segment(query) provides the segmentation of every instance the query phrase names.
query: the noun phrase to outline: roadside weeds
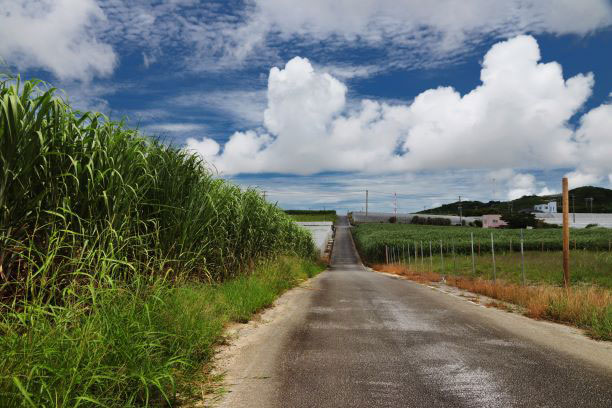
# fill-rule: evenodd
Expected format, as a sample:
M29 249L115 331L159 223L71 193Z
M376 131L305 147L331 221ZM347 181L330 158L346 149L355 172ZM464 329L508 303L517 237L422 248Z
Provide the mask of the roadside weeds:
M549 285L523 286L498 280L496 283L480 278L469 278L461 276L448 276L444 278L446 284L474 293L520 306L526 316L536 319L543 319L573 325L586 330L587 334L595 339L612 341L612 291L593 286L564 288ZM433 272L420 273L404 265L384 264L376 264L372 266L374 270L395 274L420 283L441 282L443 278L440 274ZM491 302L487 305L507 310L508 306L498 302Z

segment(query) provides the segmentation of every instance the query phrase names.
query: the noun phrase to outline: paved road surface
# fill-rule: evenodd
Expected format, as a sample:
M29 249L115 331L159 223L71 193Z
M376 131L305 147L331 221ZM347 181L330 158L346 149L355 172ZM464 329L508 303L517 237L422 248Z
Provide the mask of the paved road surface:
M503 312L481 308L417 284L366 270L359 262L345 220L341 219L332 256L332 268L320 276L308 300L295 307L283 323L269 329L268 337L244 351L242 358L248 362L238 363L240 375L233 375L236 384L223 405L234 407L550 407L612 407L612 371L529 340L489 318L483 318L483 313L497 313L505 319ZM600 359L612 357L609 346ZM539 322L527 324L546 325Z

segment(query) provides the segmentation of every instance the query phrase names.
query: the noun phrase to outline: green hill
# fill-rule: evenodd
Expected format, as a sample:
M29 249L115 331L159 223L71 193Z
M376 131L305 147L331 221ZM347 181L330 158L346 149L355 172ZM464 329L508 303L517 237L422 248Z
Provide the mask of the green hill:
M540 196L535 195L522 197L511 201L489 201L488 203L477 201L465 201L446 204L439 207L419 212L425 214L455 215L459 214L459 204L462 204L463 216L480 216L486 214L513 212L532 209L534 205L547 203L550 201L557 201L558 205L558 211L562 212L561 201L561 194ZM586 186L570 190L570 211L579 213L586 212L591 212L591 203L590 198L592 198L592 212L599 213L612 213L612 190L600 187Z

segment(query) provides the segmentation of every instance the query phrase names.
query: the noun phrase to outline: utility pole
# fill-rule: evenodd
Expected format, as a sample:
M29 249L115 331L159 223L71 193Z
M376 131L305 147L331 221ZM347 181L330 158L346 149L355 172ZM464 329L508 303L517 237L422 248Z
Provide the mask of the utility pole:
M263 198L265 202L266 199L266 192L264 189L263 194Z
M564 274L563 278L565 287L568 288L570 279L569 250L570 252L569 245L570 234L569 225L569 206L568 183L568 178L564 177L562 180L562 189L563 225L563 270Z
M461 196L459 196L459 205L458 205L460 221L460 225L463 225L462 220L462 211Z
M368 191L366 188L366 193L365 210L365 214L367 218L368 215Z
M397 219L397 195L394 191L394 214Z
M593 199L592 197L590 197L585 198L585 207L588 207L590 202L591 213L592 211L592 205Z
M585 198L586 203L587 202L590 202L590 212L593 213L593 202L594 198L592 197L588 198Z
M493 200L495 200L496 196L496 178L494 178L492 179L493 185Z

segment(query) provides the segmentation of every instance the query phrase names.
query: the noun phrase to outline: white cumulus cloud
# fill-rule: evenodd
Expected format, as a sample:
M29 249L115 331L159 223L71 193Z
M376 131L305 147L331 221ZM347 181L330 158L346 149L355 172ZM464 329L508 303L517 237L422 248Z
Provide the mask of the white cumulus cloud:
M449 86L431 89L420 94L409 104L391 104L365 99L356 108L346 100L347 88L341 81L326 73L316 71L307 59L297 57L289 61L283 69L272 68L268 79L268 106L264 113L264 127L232 135L226 144L215 149L201 149L201 143L194 139L188 140L187 147L200 152L224 174L272 172L310 174L325 171L355 171L373 174L379 173L467 168L496 170L518 168L529 169L582 168L580 163L587 158L600 176L612 173L608 158L612 151L610 137L606 133L612 119L609 105L601 106L584 115L577 133L568 124L569 119L578 112L590 95L594 80L590 73L577 75L565 80L560 64L553 62L541 62L538 44L532 36L520 36L495 44L483 58L480 85L464 96ZM531 175L510 173L505 179L514 179L507 186L512 195L533 193L546 186L538 186ZM212 139L204 138L207 147L212 144Z
M92 24L105 19L105 15L94 0L30 0L24 1L0 0L0 58L22 70L30 68L41 68L51 71L60 79L89 79L94 76L105 76L111 74L117 62L117 56L110 45L98 40L91 29Z
M612 185L612 104L603 104L585 114L580 120L581 124L576 133L576 139L578 143L577 154L579 162L576 170L568 174L569 180L572 186L580 186L596 184L608 179Z

